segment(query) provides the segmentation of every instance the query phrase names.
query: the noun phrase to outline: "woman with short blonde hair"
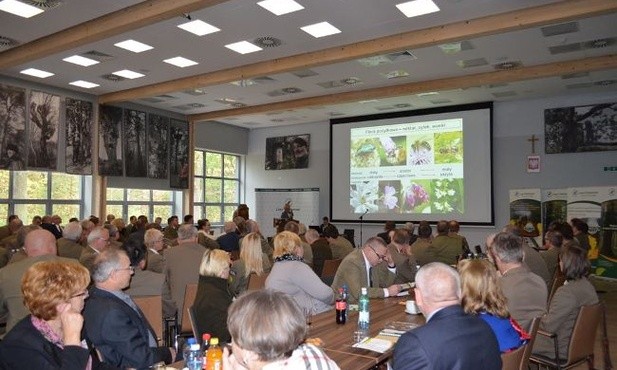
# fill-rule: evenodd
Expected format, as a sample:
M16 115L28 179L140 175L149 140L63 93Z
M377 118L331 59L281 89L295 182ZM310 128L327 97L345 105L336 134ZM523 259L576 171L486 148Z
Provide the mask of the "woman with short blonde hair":
M196 297L192 308L194 312L198 330L199 333L209 333L214 337L218 337L222 343L230 340L230 335L226 326L227 314L227 310L233 299L233 296L228 287L228 281L230 274L230 266L231 262L229 253L223 250L219 249L210 250L206 249L203 255L199 271L199 279Z
M332 309L332 305L334 301L334 293L332 289L322 281L308 265L303 260L303 249L300 238L297 234L287 231L283 231L275 236L274 241L274 252L275 262L265 284L266 288L277 290L286 293L292 297L305 312L316 313L324 312Z
M57 260L49 260L36 263L26 270L21 285L24 304L30 313L9 331L0 345L0 368L15 369L50 369L55 368L76 369L97 368L98 360L90 358L88 346L80 337L84 319L81 315L84 305L84 301L88 296L87 288L90 281L90 275L87 269L77 262L69 262Z
M502 353L511 351L525 344L530 337L510 316L507 307L507 302L497 279L497 272L494 266L486 259L467 259L459 261L458 270L461 278L462 294L462 305L466 313L476 315L483 319L492 329L498 341Z
M230 288L235 295L237 296L246 290L248 285L249 276L253 274L260 276L264 273L270 271L271 266L266 254L262 252L261 237L258 233L253 232L248 234L242 239L239 259L233 262L231 269L234 273Z

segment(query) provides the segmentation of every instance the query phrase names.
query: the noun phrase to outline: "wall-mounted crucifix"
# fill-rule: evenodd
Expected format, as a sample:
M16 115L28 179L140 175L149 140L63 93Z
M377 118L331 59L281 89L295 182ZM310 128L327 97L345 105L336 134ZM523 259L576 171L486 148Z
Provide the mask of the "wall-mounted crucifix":
M527 141L531 142L532 149L531 153L534 154L535 154L535 142L540 140L534 136L536 135L534 134L530 137L532 138L527 139Z

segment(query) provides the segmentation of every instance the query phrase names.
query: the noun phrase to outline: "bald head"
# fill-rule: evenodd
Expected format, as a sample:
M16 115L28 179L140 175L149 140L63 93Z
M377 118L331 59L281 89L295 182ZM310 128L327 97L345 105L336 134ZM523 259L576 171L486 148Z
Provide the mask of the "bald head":
M456 270L445 264L438 262L434 262L423 266L418 272L416 276L416 297L421 308L424 314L428 315L439 308L460 304L461 292L460 278Z
M57 255L56 241L55 236L50 232L44 229L37 229L31 231L27 234L25 238L24 247L26 254L30 257L34 257L44 255Z

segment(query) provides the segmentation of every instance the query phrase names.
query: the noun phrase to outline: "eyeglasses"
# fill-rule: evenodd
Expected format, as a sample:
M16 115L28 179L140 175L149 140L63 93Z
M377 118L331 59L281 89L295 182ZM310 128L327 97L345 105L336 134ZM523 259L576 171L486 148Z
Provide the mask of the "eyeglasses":
M386 260L386 255L381 255L378 253L377 252L370 244L369 247L376 255L379 259L383 261L384 260Z
M131 273L134 273L135 272L135 268L132 266L130 266L126 268L120 268L116 269L116 271L127 270Z
M71 298L75 298L80 297L88 298L89 296L89 292L86 290L82 292L71 296Z
M110 239L109 238L107 239L101 237L97 238L106 242L105 243L109 244L110 243Z

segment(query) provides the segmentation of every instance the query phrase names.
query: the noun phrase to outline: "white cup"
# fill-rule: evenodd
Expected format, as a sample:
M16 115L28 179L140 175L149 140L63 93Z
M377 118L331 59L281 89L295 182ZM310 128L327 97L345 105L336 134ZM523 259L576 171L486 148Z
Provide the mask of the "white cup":
M406 302L406 312L413 314L415 314L419 313L419 309L415 301L413 300L409 300L407 301Z

